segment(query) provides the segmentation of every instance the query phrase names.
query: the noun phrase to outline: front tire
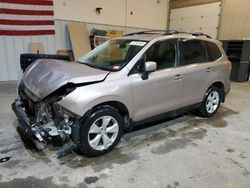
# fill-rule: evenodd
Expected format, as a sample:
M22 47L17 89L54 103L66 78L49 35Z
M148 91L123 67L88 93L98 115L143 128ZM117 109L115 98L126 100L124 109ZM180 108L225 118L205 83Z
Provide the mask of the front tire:
M205 95L201 105L199 109L197 109L198 115L202 117L210 117L214 115L216 113L220 106L221 99L221 95L220 91L217 87L213 86L207 90L207 91Z
M120 140L123 133L124 121L120 114L119 114L117 110L112 107L108 106L103 106L96 109L82 124L80 131L80 143L79 148L81 152L90 157L100 156L109 152L117 145Z

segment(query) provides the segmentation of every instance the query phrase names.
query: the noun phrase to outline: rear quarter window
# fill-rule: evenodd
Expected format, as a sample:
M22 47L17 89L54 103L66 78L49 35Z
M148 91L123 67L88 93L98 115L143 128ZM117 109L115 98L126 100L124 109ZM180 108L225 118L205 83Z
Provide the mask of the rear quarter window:
M212 42L204 41L204 45L205 44L208 56L208 61L214 61L218 59L222 56L222 54L220 50L216 44Z

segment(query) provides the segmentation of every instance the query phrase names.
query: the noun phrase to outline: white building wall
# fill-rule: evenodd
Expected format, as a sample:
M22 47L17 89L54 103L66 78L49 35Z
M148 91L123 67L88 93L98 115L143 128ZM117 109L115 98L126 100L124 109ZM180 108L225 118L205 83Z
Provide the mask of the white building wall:
M30 43L35 42L42 42L44 45L45 53L52 54L56 54L58 49L72 49L69 41L69 37L66 30L66 26L67 22L63 21L56 21L55 30L56 28L56 35L38 36L0 36L0 81L17 80L22 76L22 72L20 68L20 54L25 53L31 53Z
M222 40L250 40L250 0L222 0L223 4L222 10L221 23L219 31L219 39Z
M213 38L217 38L218 29L220 16L221 8L221 4L220 2L217 2L213 3L205 4L193 6L181 8L171 9L170 14L170 23L169 28L175 30L185 31L192 32L202 32L208 34Z
M71 20L83 22L89 22L93 23L113 25L122 26L143 28L152 29L167 29L169 0L104 0L67 0L54 0L54 4L55 16L56 19ZM98 7L102 8L101 13L96 15L95 9Z

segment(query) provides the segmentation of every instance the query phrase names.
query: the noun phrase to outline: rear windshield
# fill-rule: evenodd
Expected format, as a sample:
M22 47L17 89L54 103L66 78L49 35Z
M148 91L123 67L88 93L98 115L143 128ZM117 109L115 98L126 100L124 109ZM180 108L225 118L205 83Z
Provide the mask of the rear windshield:
M147 42L146 41L128 40L114 39L116 40L111 40L99 46L87 54L80 58L79 62L90 66L95 68L112 71L116 71L120 70L129 63L132 58L145 46Z

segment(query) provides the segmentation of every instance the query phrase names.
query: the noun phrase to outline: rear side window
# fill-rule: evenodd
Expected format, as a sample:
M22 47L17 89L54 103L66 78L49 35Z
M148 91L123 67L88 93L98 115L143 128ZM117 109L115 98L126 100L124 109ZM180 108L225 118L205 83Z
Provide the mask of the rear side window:
M222 54L218 47L215 43L206 41L204 41L204 43L206 47L208 55L208 60L210 61L214 61L218 59L222 56Z
M203 41L197 40L187 40L182 42L182 54L183 58L182 65L187 65L196 63L200 63L207 62L207 58L205 48L202 42Z

